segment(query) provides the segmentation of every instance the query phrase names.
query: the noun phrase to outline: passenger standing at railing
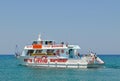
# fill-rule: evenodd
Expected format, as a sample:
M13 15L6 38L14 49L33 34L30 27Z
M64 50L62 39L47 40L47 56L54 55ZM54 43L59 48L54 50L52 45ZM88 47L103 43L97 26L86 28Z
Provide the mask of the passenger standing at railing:
M78 57L80 57L80 53L78 53Z

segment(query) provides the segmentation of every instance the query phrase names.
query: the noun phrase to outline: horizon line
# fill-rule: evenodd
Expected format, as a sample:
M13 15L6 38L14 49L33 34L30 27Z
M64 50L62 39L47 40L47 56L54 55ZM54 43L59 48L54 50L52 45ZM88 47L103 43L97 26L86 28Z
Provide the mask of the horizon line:
M120 55L120 54L107 54L109 53L103 54L104 53L100 54L96 54L99 55ZM0 54L1 55L15 55L13 54ZM85 54L79 54L82 55L87 55Z

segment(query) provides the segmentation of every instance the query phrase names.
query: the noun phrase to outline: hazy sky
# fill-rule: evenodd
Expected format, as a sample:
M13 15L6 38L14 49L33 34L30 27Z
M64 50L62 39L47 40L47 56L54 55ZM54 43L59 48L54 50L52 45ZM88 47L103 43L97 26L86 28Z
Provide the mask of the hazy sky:
M13 54L15 50L15 45L18 44L20 48L19 48L21 52L24 46L24 45L29 44L32 42L30 41L37 39L39 33L41 33L43 39L52 39L60 42L61 41L67 42L73 44L78 44L81 48L80 52L82 53L86 53L89 49L91 49L99 54L120 54L120 0L1 0L0 3L0 54Z

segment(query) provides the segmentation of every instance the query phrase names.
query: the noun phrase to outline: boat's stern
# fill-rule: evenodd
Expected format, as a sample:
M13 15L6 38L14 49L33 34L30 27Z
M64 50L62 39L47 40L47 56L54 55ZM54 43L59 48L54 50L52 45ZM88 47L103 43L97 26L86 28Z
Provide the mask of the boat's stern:
M103 67L105 63L104 62L104 61L95 54L93 53L89 53L91 54L88 54L82 57L82 59L87 61L88 64L87 65L88 68L92 68Z

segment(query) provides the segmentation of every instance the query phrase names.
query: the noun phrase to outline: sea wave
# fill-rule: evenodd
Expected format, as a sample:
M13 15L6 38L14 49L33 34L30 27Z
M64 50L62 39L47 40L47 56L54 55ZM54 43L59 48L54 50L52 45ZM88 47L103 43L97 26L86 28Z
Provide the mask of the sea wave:
M108 65L105 67L115 69L120 69L120 65Z

